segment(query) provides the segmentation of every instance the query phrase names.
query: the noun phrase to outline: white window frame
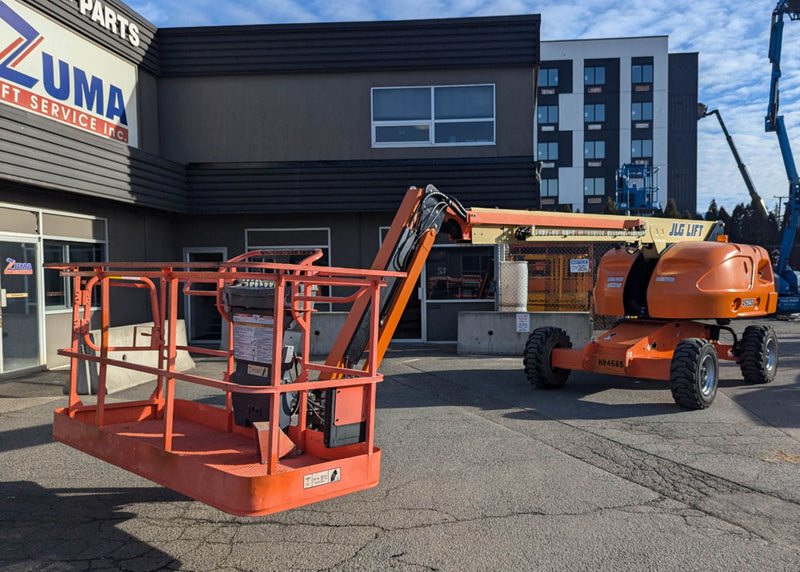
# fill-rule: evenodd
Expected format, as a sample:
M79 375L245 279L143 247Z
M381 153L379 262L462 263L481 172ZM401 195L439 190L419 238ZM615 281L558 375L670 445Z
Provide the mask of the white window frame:
M478 146L495 146L497 137L496 104L496 84L491 83L475 84L433 85L376 87L371 88L370 96L371 118L371 142L373 148L439 147ZM435 119L435 88L451 88L454 87L492 87L492 117L479 117L460 119ZM430 93L430 107L431 113L429 119L375 121L374 116L374 93L378 91L398 89L428 89ZM436 124L457 123L490 122L492 123L492 140L488 141L436 143ZM429 141L389 142L377 142L377 127L396 127L405 125L428 125Z
M245 252L249 252L255 250L271 250L275 251L290 250L297 250L318 248L327 253L328 265L333 267L333 255L331 245L331 227L300 227L296 228L288 227L277 228L261 227L256 228L244 228L245 240ZM254 232L308 232L311 231L325 231L327 239L325 243L309 243L275 246L255 244L250 241L249 233ZM315 308L325 311L330 311L331 307L331 303L316 303Z
M41 224L40 235L40 260L44 261L44 241L51 241L100 245L104 261L108 261L109 254L108 233L108 218L75 213L67 211L44 209L38 209ZM103 239L96 239L78 238L67 236L48 234L43 215L47 214L102 222L104 233ZM45 287L44 272L42 272L40 287L42 291L41 296L42 301L43 315L71 313L73 309L72 297L67 297L65 305L47 307ZM99 310L100 306L93 305L89 308L93 311ZM67 292L71 292L71 283Z

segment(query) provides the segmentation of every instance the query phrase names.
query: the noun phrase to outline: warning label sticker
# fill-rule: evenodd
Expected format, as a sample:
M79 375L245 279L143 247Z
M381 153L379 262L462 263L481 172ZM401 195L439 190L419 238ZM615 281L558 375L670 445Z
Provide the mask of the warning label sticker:
M237 360L251 361L268 364L272 363L273 340L274 336L273 327L274 323L272 317L252 314L234 314L233 318L234 356Z
M340 467L328 470L310 474L304 476L304 489L310 488L338 481L341 479L341 474Z

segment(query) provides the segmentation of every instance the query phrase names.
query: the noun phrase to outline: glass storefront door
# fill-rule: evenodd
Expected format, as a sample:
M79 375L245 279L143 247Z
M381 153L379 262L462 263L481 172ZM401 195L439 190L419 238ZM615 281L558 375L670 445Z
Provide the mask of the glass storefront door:
M37 261L37 243L27 242L0 241L0 261L2 268L0 275L0 303L2 314L0 324L0 331L2 335L2 362L0 366L0 372L7 373L40 366L40 325L38 291L37 286L39 279L40 266Z
M187 334L189 342L194 345L219 345L222 334L222 319L216 307L216 296L192 295L186 297L186 316ZM227 261L227 251L226 247L210 248L196 248L186 247L184 251L184 262L207 262L220 263ZM216 292L216 285L212 284L199 283L192 286L193 291L199 291Z
M458 313L464 311L495 311L494 286L495 255L493 246L451 246L434 246L426 262L424 270L425 320L425 341L452 342L458 339Z

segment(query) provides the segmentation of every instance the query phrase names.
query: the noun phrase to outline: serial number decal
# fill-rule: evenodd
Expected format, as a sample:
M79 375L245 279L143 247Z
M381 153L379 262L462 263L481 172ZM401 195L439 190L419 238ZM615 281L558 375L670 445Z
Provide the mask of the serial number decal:
M608 367L618 369L624 369L624 363L622 360L602 358L598 358L597 363L598 367Z
M303 488L306 489L327 484L341 480L341 471L339 467L332 469L310 474L304 476Z
M675 282L675 277L669 276L658 276L660 277L656 277L656 282L671 282L669 283Z

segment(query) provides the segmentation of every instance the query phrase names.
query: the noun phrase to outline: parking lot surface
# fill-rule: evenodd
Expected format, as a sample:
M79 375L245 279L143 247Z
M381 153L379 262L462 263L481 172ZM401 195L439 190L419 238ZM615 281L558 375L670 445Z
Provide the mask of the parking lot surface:
M0 382L0 563L3 570L487 570L800 570L800 322L770 321L781 339L777 381L760 387L744 384L737 364L722 361L719 393L709 410L689 411L675 407L667 383L574 372L563 389L549 391L533 388L524 377L520 358L455 355L453 347L393 345L382 365L385 380L378 388L376 444L382 448L381 484L376 488L267 517L233 517L51 440L52 409L66 403L60 387L67 374L59 372ZM199 361L198 369L207 373L222 366L218 362ZM149 384L110 397L124 397L152 388Z

